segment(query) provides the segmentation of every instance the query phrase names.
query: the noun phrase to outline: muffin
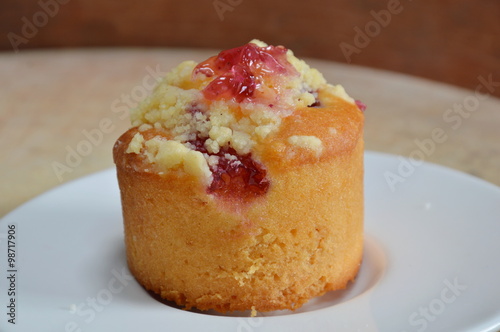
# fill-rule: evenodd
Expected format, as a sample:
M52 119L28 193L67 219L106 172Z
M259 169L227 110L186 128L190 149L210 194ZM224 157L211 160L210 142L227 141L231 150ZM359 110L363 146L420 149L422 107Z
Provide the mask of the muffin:
M258 311L297 309L310 299L328 291L342 289L355 278L361 262L363 249L363 105L352 99L340 85L329 85L319 72L295 57L291 51L281 46L269 46L260 41L254 40L240 47L224 51L200 63L186 60L167 74L150 96L131 112L132 127L117 140L113 150L122 202L127 260L130 271L144 288L187 309L227 311L254 309Z

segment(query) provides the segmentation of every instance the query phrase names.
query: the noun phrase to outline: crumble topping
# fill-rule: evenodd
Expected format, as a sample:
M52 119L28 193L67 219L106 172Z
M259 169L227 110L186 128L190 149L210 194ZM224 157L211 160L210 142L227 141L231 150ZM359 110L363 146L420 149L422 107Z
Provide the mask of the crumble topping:
M159 164L168 169L172 169L182 167L186 173L206 179L211 179L211 173L204 155L200 152L188 148L179 142L172 140L167 140L157 137L153 137L153 138L145 142L145 153L150 162Z
M317 137L315 136L303 136L293 135L288 138L289 143L298 147L307 149L313 151L318 158L320 156L323 149L323 144L321 140Z
M192 61L185 61L169 72L154 90L150 96L131 112L132 125L138 127L139 131L131 141L126 152L130 153L143 154L162 171L170 169L181 168L190 174L201 177L209 184L213 179L213 171L218 167L222 158L232 158L230 166L236 168L237 161L235 155L250 156L256 144L264 143L266 137L278 131L283 118L292 114L296 108L319 106L318 91L323 90L351 103L355 102L340 85L331 85L327 83L321 73L294 56L293 52L281 46L274 47L253 39L249 44L233 49L225 51L198 64ZM317 136L289 136L288 144L313 151L318 157L322 153L323 143ZM157 137L146 140L140 133L153 127L166 133L169 138Z
M137 154L141 153L141 150L144 142L144 138L141 133L136 133L129 144L128 149L127 147L126 153L133 153Z

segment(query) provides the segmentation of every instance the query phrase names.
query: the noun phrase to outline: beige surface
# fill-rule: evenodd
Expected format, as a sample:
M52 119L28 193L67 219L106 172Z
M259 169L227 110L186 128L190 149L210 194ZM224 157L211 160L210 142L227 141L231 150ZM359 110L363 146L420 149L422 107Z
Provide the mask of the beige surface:
M2 179L0 186L0 217L24 202L62 183L112 166L111 149L115 139L129 126L128 119L123 116L127 104L134 105L146 87L151 85L154 71L164 72L184 59L202 60L214 52L158 49L102 49L98 50L42 51L0 54L0 172ZM365 135L367 149L409 156L424 152L414 140L430 142L433 130L441 131L446 136L424 160L461 170L500 186L500 100L488 95L477 98L474 92L398 74L319 61L309 61L322 71L330 82L343 84L351 95L367 103ZM451 117L448 110L465 105L461 114L457 113ZM67 166L58 176L54 170L54 163ZM79 158L68 152L79 150L86 155ZM491 76L493 81L500 82L500 77ZM89 139L83 132L95 134ZM483 87L482 93L489 92ZM496 91L500 86L492 86Z

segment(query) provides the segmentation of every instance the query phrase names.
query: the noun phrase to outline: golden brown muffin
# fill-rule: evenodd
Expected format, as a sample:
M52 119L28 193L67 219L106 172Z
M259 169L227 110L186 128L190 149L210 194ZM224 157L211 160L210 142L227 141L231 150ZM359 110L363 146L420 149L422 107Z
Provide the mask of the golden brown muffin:
M289 50L253 41L242 47L226 51L199 64L185 62L168 74L148 99L132 112L132 127L116 141L114 154L122 200L128 265L135 278L147 289L186 308L225 311L254 309L261 311L296 309L313 297L331 290L343 289L356 276L362 258L363 242L363 112L341 87L327 84L321 74L293 56Z

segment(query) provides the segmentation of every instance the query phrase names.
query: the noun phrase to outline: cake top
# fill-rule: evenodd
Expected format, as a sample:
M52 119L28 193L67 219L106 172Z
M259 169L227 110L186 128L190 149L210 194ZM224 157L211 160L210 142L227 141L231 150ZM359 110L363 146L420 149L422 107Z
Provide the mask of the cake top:
M247 178L244 182L257 184L245 189L258 192L267 189L268 183L265 177L265 167L259 163L259 149L274 135L279 132L285 119L293 117L296 110L307 108L321 108L332 96L352 106L356 102L346 93L342 86L328 84L320 72L295 57L293 53L282 46L269 46L256 39L243 46L223 51L201 63L186 60L168 73L147 99L131 112L132 125L138 129L128 146L127 153L144 155L158 172L181 167L185 172L200 178L215 191L224 184L222 173ZM324 151L324 142L317 136L292 133L286 138L287 144L307 150L317 159ZM364 106L357 104L360 109Z

